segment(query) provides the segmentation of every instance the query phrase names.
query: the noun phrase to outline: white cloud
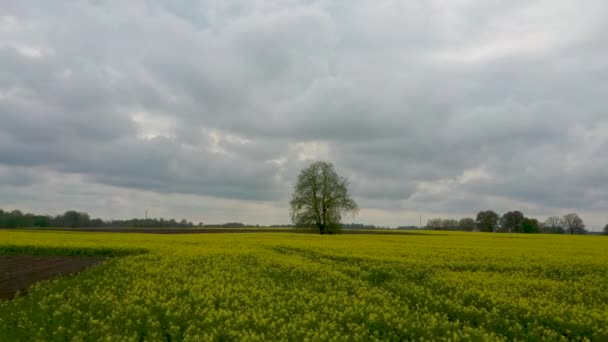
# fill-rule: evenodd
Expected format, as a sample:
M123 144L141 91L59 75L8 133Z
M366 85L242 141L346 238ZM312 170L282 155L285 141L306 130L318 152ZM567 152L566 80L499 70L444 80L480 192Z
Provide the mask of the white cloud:
M150 139L158 137L175 138L174 129L175 131L175 121L170 117L162 115L155 115L144 111L140 111L132 114L131 119L137 124L137 136L141 139Z
M290 144L289 148L291 151L290 153L296 156L297 160L301 161L314 160L329 160L329 146L327 142L313 141L311 142L299 142L301 143Z
M125 2L33 3L9 2L0 11L0 166L7 169L33 168L73 190L52 203L47 201L57 189L49 185L32 192L27 184L42 181L37 177L18 177L19 171L2 171L11 192L0 192L0 206L14 205L54 212L80 203L77 196L105 198L102 202L91 200L87 210L101 214L137 215L140 201L152 201L156 211L197 220L204 211L215 221L238 219L265 223L286 221L286 206L297 172L314 159L331 160L348 179L362 209L361 222L397 225L416 223L418 215L470 215L481 209L525 209L538 216L577 209L595 226L603 226L608 180L605 175L608 122L605 114L607 79L606 1L592 0L582 4L566 0L502 1L467 0L418 2L321 1L155 2L139 0Z

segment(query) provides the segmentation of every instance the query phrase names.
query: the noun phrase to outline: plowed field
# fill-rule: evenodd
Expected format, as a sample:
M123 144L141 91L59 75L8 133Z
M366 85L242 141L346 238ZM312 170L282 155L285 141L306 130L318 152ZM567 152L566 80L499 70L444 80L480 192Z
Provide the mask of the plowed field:
M29 286L36 282L56 277L61 275L79 272L90 266L97 264L104 260L104 257L61 256L42 256L14 255L4 256L0 255L0 299L12 298L18 290L24 291Z

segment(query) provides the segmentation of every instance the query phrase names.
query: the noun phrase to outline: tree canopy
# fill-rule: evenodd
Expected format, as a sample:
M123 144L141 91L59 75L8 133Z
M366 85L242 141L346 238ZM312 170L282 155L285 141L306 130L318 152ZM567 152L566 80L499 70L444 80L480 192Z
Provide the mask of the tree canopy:
M540 231L540 224L538 220L537 219L529 218L525 218L522 220L521 227L521 232L526 233L539 233Z
M475 220L472 218L467 218L469 217L460 219L458 226L459 226L459 230L466 231L473 231L475 228Z
M499 215L495 212L491 210L485 211L480 211L477 216L476 220L477 230L484 232L492 232L497 230L499 221Z
M552 216L548 218L547 218L543 225L544 231L544 232L549 233L563 234L565 232L562 226L561 218L557 216Z
M340 222L344 214L358 214L358 206L351 197L347 188L348 182L345 178L338 175L332 163L322 161L318 161L313 163L308 167L300 172L290 204L292 220L297 227L310 228L318 229L320 234L325 234L334 232L340 228Z
M571 213L563 216L562 219L562 225L565 230L570 234L582 234L586 233L584 221L575 213Z
M522 224L525 218L522 212L518 211L511 211L504 214L500 220L500 231L505 232L522 232Z

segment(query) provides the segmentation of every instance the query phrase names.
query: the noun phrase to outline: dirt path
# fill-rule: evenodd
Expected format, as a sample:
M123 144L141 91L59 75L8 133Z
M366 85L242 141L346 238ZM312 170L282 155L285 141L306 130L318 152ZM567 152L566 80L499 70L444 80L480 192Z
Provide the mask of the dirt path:
M102 257L62 256L40 256L16 255L4 256L0 255L0 299L11 299L19 289L23 292L27 287L38 281L53 278L61 275L79 272L90 266L97 264L106 259Z

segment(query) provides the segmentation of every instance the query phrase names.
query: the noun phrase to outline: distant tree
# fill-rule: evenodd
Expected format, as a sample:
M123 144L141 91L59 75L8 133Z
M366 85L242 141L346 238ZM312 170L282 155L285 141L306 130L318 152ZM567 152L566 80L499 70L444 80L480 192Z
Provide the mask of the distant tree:
M45 224L47 217L43 216L39 216L29 213L24 213L18 210L9 211L5 211L0 209L0 227L7 228L21 228L41 226L49 226Z
M224 228L244 228L246 225L242 223L238 222L229 222L221 225L220 226Z
M50 227L52 221L50 217L41 215L39 216L34 216L33 222L33 226L36 227Z
M426 228L429 229L434 230L438 230L442 229L443 225L443 220L440 218L433 218L427 220Z
M356 229L371 230L380 228L373 225L358 223L351 223L349 224L342 224L340 225L342 229L347 229L351 230Z
M608 225L607 223L603 230L603 233L604 235L608 235Z
M356 214L358 211L358 206L351 197L347 188L348 183L346 179L337 174L332 163L322 161L318 161L313 163L307 168L301 171L298 177L290 203L291 209L292 220L297 226L310 228L314 227L318 230L320 234L330 233L338 229L343 215L349 213Z
M585 226L583 220L576 213L572 213L563 216L561 222L564 229L570 234L582 234L586 233Z
M500 221L500 231L505 232L522 232L522 223L524 219L524 215L519 211L512 211L505 213L502 217Z
M556 216L552 216L548 218L545 220L543 227L544 232L548 233L552 233L563 234L564 230L562 226L562 219Z
M79 212L72 210L69 211L65 212L62 218L63 224L66 227L76 228L77 227L88 227L90 219L88 214Z
M459 230L466 231L473 231L475 228L475 220L472 218L463 218L458 222L458 226Z
M101 227L105 224L104 223L101 219L97 218L90 221L90 226L93 227Z
M421 229L417 226L413 225L408 225L410 226L399 226L395 229L400 230L416 230Z
M12 228L22 228L27 226L24 216L22 212L18 210L14 210L12 211L6 215L5 223L7 227Z
M454 231L458 230L458 221L454 219L444 219L443 222L443 230L447 230Z
M521 226L523 234L524 233L539 233L540 231L539 221L535 219L531 218L524 218L522 221Z
M480 211L477 216L476 221L476 226L479 231L486 232L493 232L497 230L499 219L499 215L495 212L491 210L485 211Z
M455 231L459 230L459 221L452 219L432 218L434 219L429 219L426 226L425 227L426 229L437 230Z

